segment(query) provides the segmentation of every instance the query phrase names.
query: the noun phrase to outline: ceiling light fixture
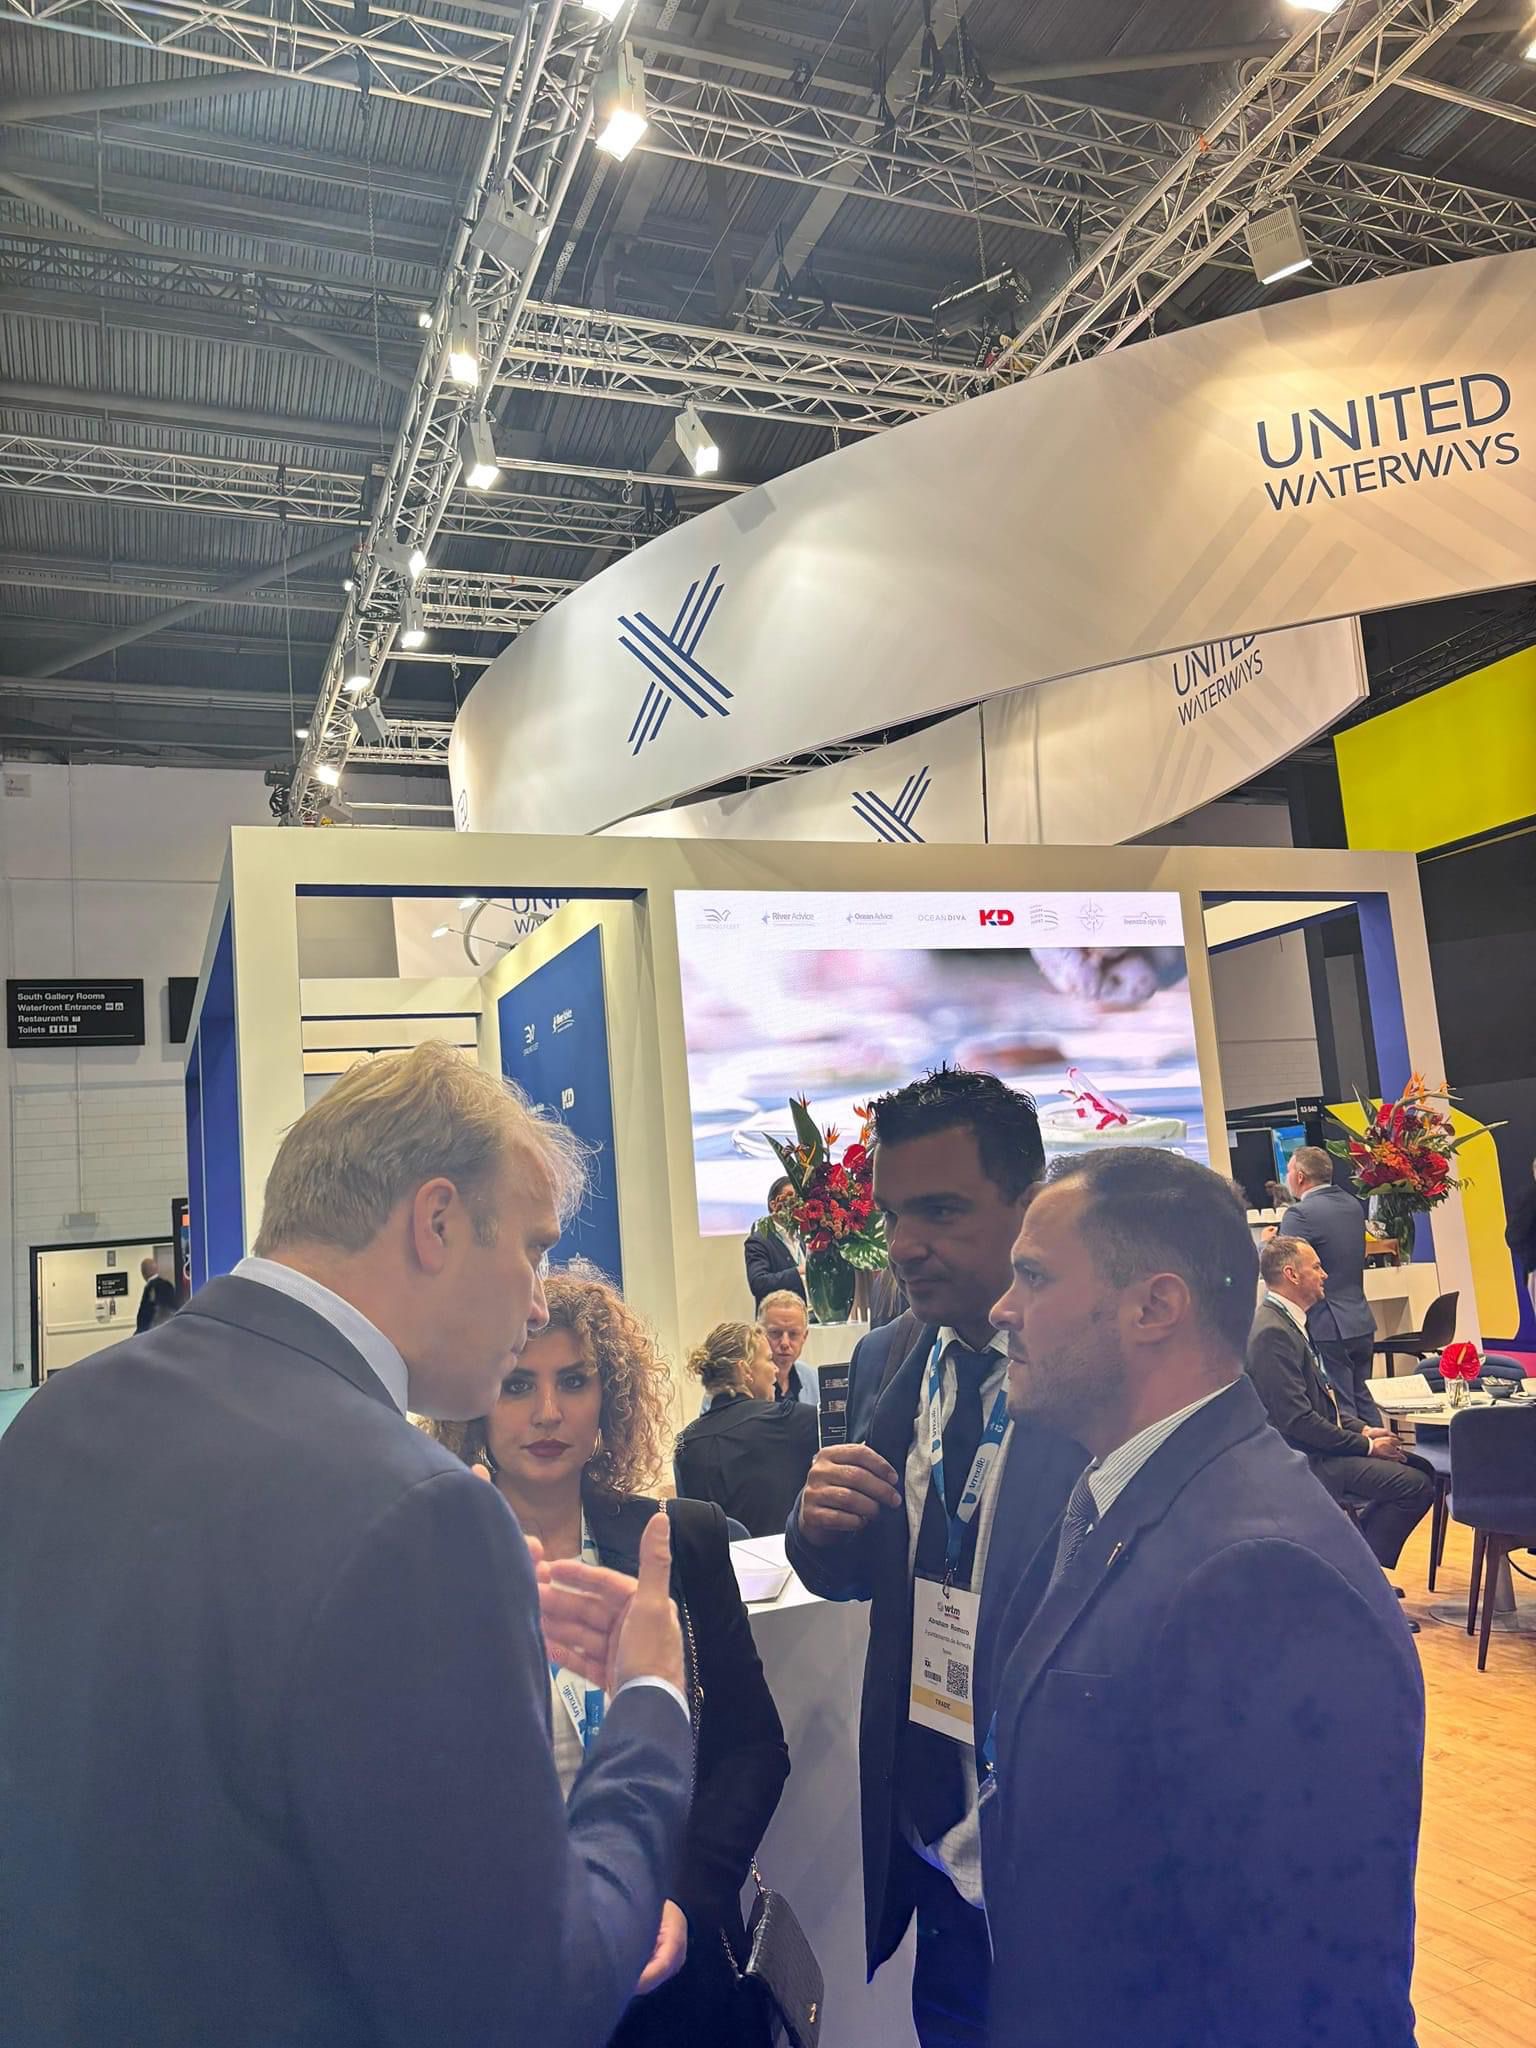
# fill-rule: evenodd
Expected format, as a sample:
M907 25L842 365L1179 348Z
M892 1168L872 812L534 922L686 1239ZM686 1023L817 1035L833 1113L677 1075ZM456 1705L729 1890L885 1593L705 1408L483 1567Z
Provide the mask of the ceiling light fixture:
M461 912L470 913L477 911L483 907L483 899L475 896L469 896L459 900L458 907Z
M1311 267L1314 260L1294 200L1285 200L1269 211L1251 218L1246 226L1246 239L1251 262L1258 281L1266 286Z
M680 449L688 461L696 478L717 474L720 464L720 450L705 426L694 403L690 400L674 421L674 436Z
M354 695L361 694L371 686L372 678L371 663L367 647L360 636L355 636L348 644L343 667L342 686L345 691Z
M411 592L407 592L403 598L399 619L399 641L402 648L408 651L419 650L426 642L427 632L419 604Z
M602 70L594 89L594 102L599 126L595 146L618 162L626 159L648 128L643 62L628 44L621 44Z
M306 726L294 727L294 736L297 740L302 741L307 740L310 735L310 727Z
M392 725L377 697L370 697L359 702L353 708L353 719L356 737L366 744L385 746L392 735Z
M504 188L491 197L471 232L470 247L485 253L506 270L523 275L534 265L548 233L550 222L537 220L527 209L519 205L508 189Z
M624 0L580 0L580 4L588 11L611 23L616 18L624 4Z
M479 334L478 318L474 307L467 297L461 297L454 305L449 318L447 340L447 375L452 382L464 388L477 388L480 379Z
M314 772L316 780L326 787L334 789L339 786L341 779L341 771L332 764L323 762L316 765Z
M433 323L433 315L430 308L423 307L418 311L417 318L418 327L424 330L430 328Z
M476 491L489 490L497 481L501 472L488 419L484 413L476 413L467 417L462 425L459 438L459 450L465 488Z

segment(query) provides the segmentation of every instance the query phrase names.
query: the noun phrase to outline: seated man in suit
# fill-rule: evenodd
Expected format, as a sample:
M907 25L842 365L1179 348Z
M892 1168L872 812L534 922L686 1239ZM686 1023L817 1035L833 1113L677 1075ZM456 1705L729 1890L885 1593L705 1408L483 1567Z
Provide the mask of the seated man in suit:
M767 1216L754 1225L744 1242L744 1258L747 1281L755 1306L760 1306L768 1294L784 1289L805 1298L803 1250L788 1221L794 1186L787 1176L780 1176L770 1187Z
M1013 1257L1014 1283L993 1316L1009 1337L1009 1409L1072 1433L1090 1454L1052 1539L1018 1587L1026 1625L1005 1631L982 1817L984 1885L994 1949L992 2044L1006 2048L1412 2048L1413 1887L1422 1768L1423 1690L1416 1655L1388 1589L1358 1535L1271 1428L1241 1365L1258 1274L1246 1218L1228 1183L1177 1153L1117 1145L1062 1161L1025 1213Z
M776 1375L773 1398L781 1402L796 1402L818 1406L817 1376L809 1367L802 1373L799 1362L809 1335L807 1306L803 1296L788 1289L776 1289L765 1296L758 1306L757 1322L767 1342Z
M531 1551L503 1498L407 1419L407 1409L449 1421L485 1415L526 1338L548 1321L539 1269L580 1198L580 1162L561 1129L443 1043L357 1064L287 1132L268 1180L257 1255L208 1285L174 1320L49 1380L0 1442L0 2041L22 2048L348 2045L352 2048L489 2048L515 2034L544 2048L601 2048L652 1955L688 1808L693 1749L664 1515L642 1538L641 1584L571 1560L545 1565L544 1641ZM608 1690L606 1713L566 1806L550 1749L550 1661Z
M1259 1265L1267 1292L1254 1319L1247 1346L1247 1371L1275 1428L1292 1448L1306 1456L1316 1476L1336 1501L1360 1508L1360 1531L1384 1569L1394 1568L1408 1535L1433 1505L1434 1483L1430 1468L1408 1454L1390 1428L1359 1423L1347 1409L1308 1332L1307 1310L1322 1298L1327 1276L1311 1244L1288 1235L1271 1238L1262 1248Z
M990 1075L944 1069L873 1104L873 1193L886 1218L891 1263L908 1292L911 1308L858 1343L850 1366L849 1431L867 1428L867 1440L825 1447L816 1459L787 1530L787 1552L800 1579L823 1598L871 1600L871 1632L863 1684L860 1761L867 1960L871 1975L897 1948L917 1915L913 2015L923 2048L972 2048L985 2040L990 1958L981 1883L972 1707L993 1657L991 1587L1005 1591L1059 1514L1082 1452L1032 1425L1009 1428L1003 1398L1004 1358L988 1312L1006 1278L1008 1250L1045 1159L1033 1102ZM934 1656L941 1593L967 1639L947 1642L936 1689L916 1682L913 1637Z
M1363 1205L1345 1188L1334 1184L1332 1156L1322 1147L1303 1146L1290 1156L1285 1181L1295 1199L1282 1218L1280 1231L1313 1246L1327 1278L1326 1290L1307 1310L1307 1331L1324 1362L1347 1420L1380 1428L1383 1418L1368 1388L1373 1369L1375 1323L1363 1285L1367 1218Z

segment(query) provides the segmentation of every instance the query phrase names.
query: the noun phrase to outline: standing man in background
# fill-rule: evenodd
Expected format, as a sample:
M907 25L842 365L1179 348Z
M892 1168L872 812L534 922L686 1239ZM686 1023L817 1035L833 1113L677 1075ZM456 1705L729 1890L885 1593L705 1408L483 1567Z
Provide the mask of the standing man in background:
M1422 1778L1423 1688L1416 1656L1390 1592L1355 1530L1271 1427L1242 1366L1258 1274L1245 1214L1228 1183L1178 1153L1121 1145L1061 1162L1027 1211L1013 1257L1014 1283L994 1313L1009 1337L1009 1410L1073 1434L1087 1454L1055 1540L1018 1588L1024 1625L1004 1617L983 1829L985 1891L995 1951L993 2048L1413 2048L1414 1875Z
M486 1415L527 1336L548 1321L539 1269L580 1197L581 1164L567 1135L451 1048L431 1042L354 1066L285 1136L268 1182L257 1255L211 1283L170 1323L48 1381L0 1441L0 2040L15 2048L274 2047L493 2048L512 2030L543 2048L602 2048L651 1957L690 1799L692 1742L664 1515L644 1532L639 1583L565 1559L545 1568L544 1641L531 1553L502 1497L407 1420L407 1409L446 1421ZM551 1753L549 1659L607 1690L606 1713L566 1806Z
M1372 1376L1375 1324L1363 1287L1367 1218L1362 1204L1347 1190L1334 1184L1332 1156L1322 1147L1302 1146L1292 1155L1287 1168L1286 1182L1295 1199L1279 1226L1286 1237L1311 1244L1327 1276L1326 1293L1307 1313L1307 1329L1325 1364L1348 1420L1379 1428L1384 1421L1367 1385Z
M753 1226L744 1243L745 1270L754 1305L760 1305L769 1293L784 1289L805 1298L803 1249L788 1220L794 1193L793 1184L787 1176L779 1176L769 1188L768 1214Z
M145 1283L136 1318L136 1334L143 1334L174 1314L178 1306L174 1286L161 1272L158 1259L151 1253L141 1261L141 1277Z
M1006 1283L1010 1247L1045 1159L1033 1103L988 1074L943 1070L878 1101L871 1108L874 1193L886 1220L891 1264L908 1293L910 1308L857 1345L850 1368L849 1432L865 1440L827 1447L817 1457L787 1529L787 1553L800 1579L821 1597L872 1601L861 1716L860 1759L867 1963L871 1975L897 1949L915 1912L918 1925L912 2010L922 2048L980 2048L986 2039L991 1956L982 1895L973 1713L989 1656L990 1621L979 1614L985 1587L1006 1590L1060 1515L1082 1451L1028 1422L1008 1428L1004 1387L1007 1354L988 1313Z

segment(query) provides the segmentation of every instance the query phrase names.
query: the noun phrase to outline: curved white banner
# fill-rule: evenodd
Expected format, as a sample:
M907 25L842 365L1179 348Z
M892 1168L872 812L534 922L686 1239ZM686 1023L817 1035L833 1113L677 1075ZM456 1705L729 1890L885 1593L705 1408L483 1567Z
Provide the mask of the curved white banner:
M458 718L450 758L459 825L470 829L584 832L794 751L1038 682L1242 635L1536 579L1536 320L1536 251L1397 276L1189 329L992 393L841 450L699 516L604 571L523 634L487 669Z

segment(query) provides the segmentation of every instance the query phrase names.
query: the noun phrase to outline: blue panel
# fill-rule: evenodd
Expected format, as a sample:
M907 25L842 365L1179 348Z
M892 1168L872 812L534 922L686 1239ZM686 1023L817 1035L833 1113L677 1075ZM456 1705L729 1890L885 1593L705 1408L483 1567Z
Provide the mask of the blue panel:
M188 1166L189 1287L195 1294L207 1280L204 1163L204 1139L201 1094L201 1034L193 1038L189 1051L185 1084Z
M1388 897L1379 893L1361 894L1357 902L1373 1040L1377 1056L1379 1082L1383 1099L1396 1099L1412 1075ZM1421 1214L1415 1221L1414 1262L1427 1262L1434 1258L1430 1220Z
M242 1166L235 1019L234 953L232 923L227 914L210 974L197 1036L197 1062L200 1074L203 1203L202 1258L194 1263L204 1279L228 1272L244 1254Z
M591 1261L622 1287L623 1283L601 933L597 929L583 935L500 999L498 1011L504 1073L527 1093L531 1100L559 1117L589 1147L589 1188L583 1209L567 1228L552 1258L559 1264L580 1256Z

